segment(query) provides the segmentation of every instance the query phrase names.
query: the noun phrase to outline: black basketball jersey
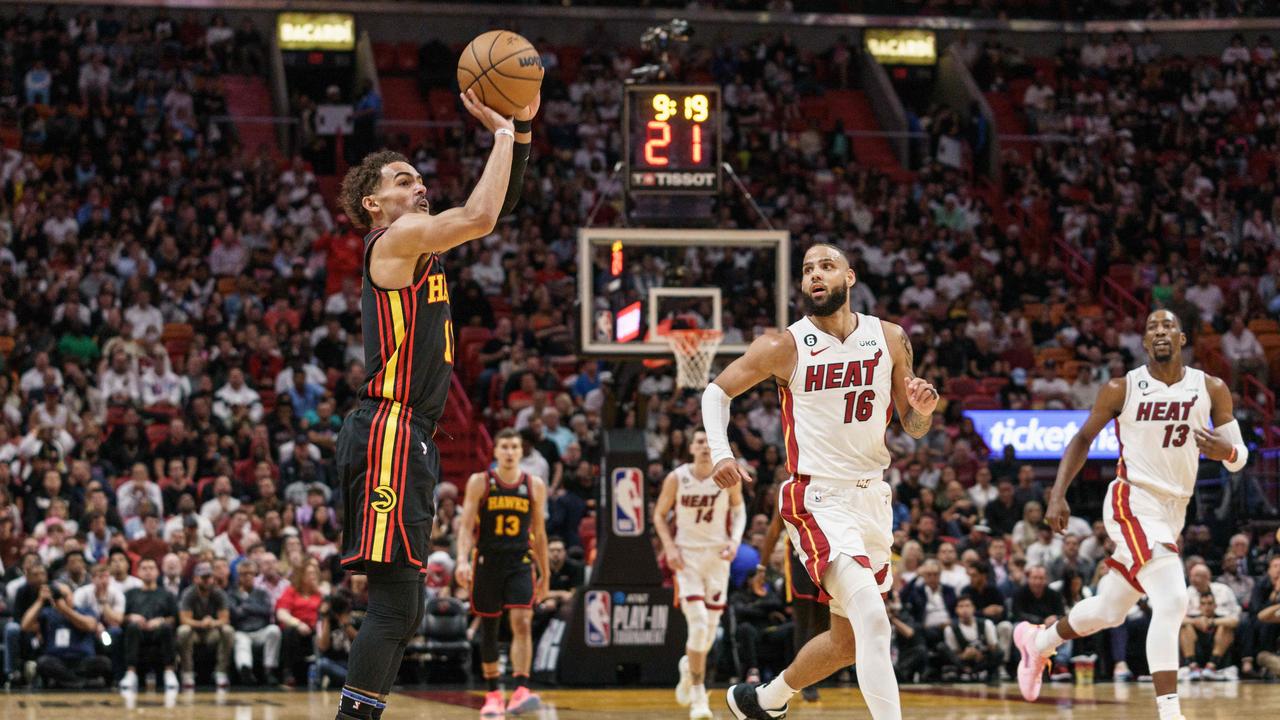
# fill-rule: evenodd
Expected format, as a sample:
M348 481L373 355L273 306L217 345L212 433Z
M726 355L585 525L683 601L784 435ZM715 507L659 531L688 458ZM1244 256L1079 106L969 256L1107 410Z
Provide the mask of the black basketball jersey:
M531 526L533 494L531 476L521 472L518 482L513 486L507 486L500 479L495 471L489 470L486 474L487 489L479 507L476 548L481 556L506 555L520 555L528 552L531 542Z
M386 290L376 286L369 273L370 249L387 228L379 228L366 235L362 295L362 326L367 374L365 392L368 397L399 403L399 414L435 422L442 414L450 387L454 350L454 341L447 284L442 261L438 254L432 254L423 273L411 286L395 290Z

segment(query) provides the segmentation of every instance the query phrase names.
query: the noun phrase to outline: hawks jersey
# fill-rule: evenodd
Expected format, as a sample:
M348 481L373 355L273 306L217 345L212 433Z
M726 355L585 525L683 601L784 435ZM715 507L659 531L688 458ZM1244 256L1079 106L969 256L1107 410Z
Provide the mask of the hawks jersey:
M395 290L386 290L376 286L369 273L370 250L387 228L378 228L365 237L365 264L362 287L362 326L367 374L364 394L389 406L388 413L397 417L405 416L435 422L442 415L451 381L454 345L448 290L442 261L438 254L432 254L423 273L411 286Z
M676 520L675 543L681 549L695 550L715 548L723 548L728 541L728 530L730 503L729 492L717 486L711 475L701 478L695 475L692 464L682 464L674 470L677 482L675 506Z
M1115 422L1120 455L1117 465L1117 475L1139 487L1168 496L1188 498L1192 495L1198 470L1200 453L1194 437L1194 430L1210 428L1211 404L1204 371L1186 367L1183 378L1170 386L1154 378L1145 365L1126 373L1126 393L1123 407Z
M885 432L892 412L891 397L893 362L880 319L856 312L857 327L843 342L821 330L807 316L788 327L797 347L797 364L787 386L779 388L788 467L792 474L850 481L881 477L892 459L885 443Z
M496 555L518 555L527 553L530 547L532 524L532 504L533 492L531 476L521 473L515 485L506 485L493 470L486 472L486 492L479 505L477 520L477 549L480 556L490 557Z

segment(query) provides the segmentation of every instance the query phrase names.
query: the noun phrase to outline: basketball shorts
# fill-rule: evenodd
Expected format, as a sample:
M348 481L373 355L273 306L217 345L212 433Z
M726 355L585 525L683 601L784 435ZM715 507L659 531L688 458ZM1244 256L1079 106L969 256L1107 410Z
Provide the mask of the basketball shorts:
M839 555L846 555L873 571L879 590L886 593L892 586L890 559L892 536L891 488L880 477L853 481L820 479L805 475L796 475L784 482L779 491L779 508L790 540L798 558L817 587L822 588L822 578L831 561ZM847 616L837 600L830 597L831 613ZM823 592L821 598L828 599L830 593Z
M1178 539L1183 528L1188 499L1151 492L1122 479L1116 479L1109 484L1104 503L1104 523L1108 534L1115 544L1115 550L1105 562L1119 572L1138 590L1144 592L1137 575L1144 565L1151 561L1157 548L1162 547L1178 554Z
M433 423L408 418L402 405L397 402L365 400L347 416L339 433L336 448L336 466L343 494L343 542L342 565L350 571L361 572L400 569L425 573L424 561L430 552L430 535L434 510L434 492L439 476L439 452L433 441Z
M720 558L720 548L688 549L680 548L685 567L675 573L676 588L682 602L701 600L709 610L723 610L726 604L731 562Z
M788 602L794 599L802 599L829 602L829 598L824 595L809 575L804 563L798 556L788 538L788 549L786 569L786 576L788 596Z
M528 554L509 554L477 555L473 567L473 577L471 607L474 614L483 617L498 617L506 609L532 607L534 594L534 566Z

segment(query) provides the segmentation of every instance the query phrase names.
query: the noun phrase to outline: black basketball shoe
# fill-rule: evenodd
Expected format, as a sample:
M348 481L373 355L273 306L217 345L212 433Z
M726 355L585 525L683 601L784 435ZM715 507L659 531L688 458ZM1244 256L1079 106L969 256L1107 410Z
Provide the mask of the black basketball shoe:
M783 720L786 716L789 704L785 704L779 709L765 709L760 706L757 695L758 684L739 683L730 687L726 694L726 701L732 715L738 720Z

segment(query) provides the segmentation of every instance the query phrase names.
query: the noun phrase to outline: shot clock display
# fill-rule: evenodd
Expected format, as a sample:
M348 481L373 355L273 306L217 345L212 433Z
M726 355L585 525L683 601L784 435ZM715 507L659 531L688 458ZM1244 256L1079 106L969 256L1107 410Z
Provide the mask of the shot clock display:
M627 188L632 193L691 194L711 194L719 191L721 179L721 121L720 88L715 86L638 85L626 87L625 131Z

